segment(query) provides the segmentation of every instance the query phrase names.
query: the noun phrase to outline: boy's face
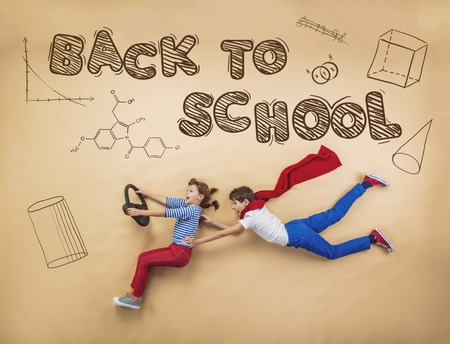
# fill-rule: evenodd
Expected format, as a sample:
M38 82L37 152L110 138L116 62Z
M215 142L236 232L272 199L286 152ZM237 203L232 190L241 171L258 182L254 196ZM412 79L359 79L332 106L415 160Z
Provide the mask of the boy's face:
M236 211L240 215L242 211L249 203L250 202L246 199L245 198L243 202L241 202L235 199L232 200L232 206L231 204L232 209Z

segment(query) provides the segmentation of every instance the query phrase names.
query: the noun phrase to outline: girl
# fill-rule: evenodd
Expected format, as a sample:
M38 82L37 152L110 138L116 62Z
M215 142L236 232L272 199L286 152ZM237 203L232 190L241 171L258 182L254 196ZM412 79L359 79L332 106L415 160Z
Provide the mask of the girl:
M124 296L120 297L114 297L113 300L116 305L136 309L140 309L142 298L150 268L156 266L162 266L183 267L187 265L191 258L192 252L192 248L182 240L189 235L195 237L202 210L211 206L218 209L218 202L216 201L209 203L210 197L218 189L214 188L210 189L206 183L198 181L193 178L188 183L188 187L186 191L184 199L161 196L149 193L139 189L136 193L140 193L146 198L153 200L166 206L165 210L158 211L154 210L142 210L134 208L128 208L127 211L129 216L149 216L168 217L176 219L172 243L167 248L161 248L144 252L139 255L135 273L131 283L131 291Z

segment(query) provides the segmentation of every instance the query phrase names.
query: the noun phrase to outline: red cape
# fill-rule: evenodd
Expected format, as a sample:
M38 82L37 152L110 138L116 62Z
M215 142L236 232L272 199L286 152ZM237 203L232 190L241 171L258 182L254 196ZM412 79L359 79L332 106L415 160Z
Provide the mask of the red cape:
M290 189L295 185L320 176L332 171L342 165L336 153L322 145L317 154L310 154L298 162L285 168L281 173L274 189L272 190L264 190L255 192L256 200L251 202L241 213L241 217L242 219L247 211L262 208L265 203L260 201L266 201L278 197Z

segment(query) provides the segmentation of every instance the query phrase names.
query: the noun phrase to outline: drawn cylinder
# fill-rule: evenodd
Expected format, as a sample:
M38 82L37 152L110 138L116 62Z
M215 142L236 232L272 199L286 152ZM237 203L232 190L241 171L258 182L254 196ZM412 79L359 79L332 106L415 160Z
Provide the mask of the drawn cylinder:
M41 247L48 268L54 268L74 262L88 255L87 251L74 219L66 202L63 196L56 196L48 199L39 201L33 204L27 209L38 241Z

